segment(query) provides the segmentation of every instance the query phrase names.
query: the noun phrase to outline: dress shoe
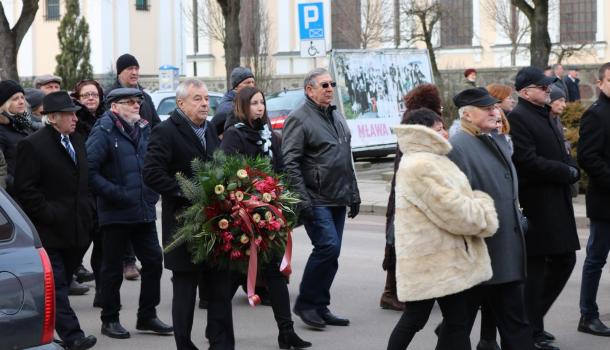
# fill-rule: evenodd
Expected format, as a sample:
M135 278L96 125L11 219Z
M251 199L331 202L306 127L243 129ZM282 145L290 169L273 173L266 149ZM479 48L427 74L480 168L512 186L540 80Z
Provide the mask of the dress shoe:
M546 341L537 341L535 342L534 343L534 349L547 350L560 350L559 348L551 344L550 342Z
M404 311L405 305L405 304L397 300L396 295L391 295L390 293L386 293L384 292L381 297L380 302L380 306L382 309L386 309L398 311Z
M312 343L302 340L293 330L289 330L291 331L280 332L278 336L278 344L280 349L300 349L312 347Z
M138 280L140 276L140 274L135 264L135 263L131 264L124 265L124 269L123 274L125 279L130 280Z
M117 339L125 339L130 338L130 333L117 321L113 322L107 322L103 323L101 329L101 333L109 337Z
M173 327L164 323L156 317L150 319L144 320L138 320L136 326L136 330L147 331L151 331L155 333L160 334L167 335L173 333Z
M320 328L325 328L325 321L321 317L316 311L315 309L309 309L301 310L294 307L293 311L296 315L300 317L304 323L311 327L317 328L322 329Z
M349 319L344 318L337 316L330 312L330 310L326 309L327 310L320 311L319 314L320 316L324 321L327 325L340 326L348 326L350 322Z
M581 316L581 318L578 327L578 331L595 335L602 336L610 336L610 328L606 327L598 318L590 319L588 320Z
M496 340L490 340L480 339L480 340L476 348L476 350L501 350L500 346L497 344Z
M95 336L91 335L87 336L85 336L75 341L69 346L68 346L64 349L68 350L85 350L91 348L96 344L97 340Z
M80 265L73 274L76 276L76 280L80 283L89 282L94 280L95 278L94 274L90 271L86 269L83 265Z
M78 283L76 280L72 280L72 281L69 287L69 295L82 295L86 294L89 290L89 286L82 284Z
M544 339L548 341L553 341L557 338L554 335L548 332L543 330L538 336L542 339Z

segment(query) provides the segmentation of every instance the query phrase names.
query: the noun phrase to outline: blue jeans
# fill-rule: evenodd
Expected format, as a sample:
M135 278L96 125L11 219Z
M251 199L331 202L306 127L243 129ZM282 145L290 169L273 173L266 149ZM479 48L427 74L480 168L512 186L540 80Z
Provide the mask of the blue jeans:
M598 306L596 300L602 269L606 262L610 248L610 222L592 219L590 226L590 234L587 245L587 253L583 268L580 298L580 305L581 315L588 320L592 319L599 318Z
M300 310L314 309L322 311L330 304L330 289L337 271L346 213L346 207L313 207L314 218L311 220L305 220L304 225L307 233L314 247L312 252L307 262L300 286L300 292L295 304L295 309Z

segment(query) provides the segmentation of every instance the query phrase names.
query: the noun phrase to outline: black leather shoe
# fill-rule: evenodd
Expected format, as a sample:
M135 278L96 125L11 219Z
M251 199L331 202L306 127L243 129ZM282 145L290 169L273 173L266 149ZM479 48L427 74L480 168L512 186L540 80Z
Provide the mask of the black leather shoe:
M173 333L173 327L164 323L156 317L150 319L144 320L138 320L136 325L136 329L142 331L151 331L158 334L167 335Z
M294 308L293 311L296 315L300 317L304 323L311 327L320 329L325 328L325 322L316 311L315 309L311 309L301 310Z
M610 336L610 328L606 327L598 318L590 319L588 320L581 316L581 318L578 327L578 331L595 335L600 336Z
M83 265L80 265L73 274L76 276L76 280L80 283L89 282L94 280L94 274L90 271L86 269Z
M278 336L278 344L280 349L300 349L312 347L312 343L302 340L293 330L284 332L280 332Z
M91 335L89 335L81 338L73 342L70 346L66 347L66 350L85 350L91 348L96 344L97 340L95 336Z
M101 329L101 333L109 337L117 339L125 339L130 338L130 334L117 320L116 322L109 322L103 323Z
M552 341L556 340L556 337L552 334L548 332L543 330L539 335L542 338L548 341Z
M550 342L546 341L535 341L534 344L534 349L547 350L559 350L561 349L551 344Z
M348 326L350 322L349 319L340 317L335 315L328 310L324 310L319 312L320 317L322 318L327 325L340 326Z
M89 286L82 284L78 283L76 280L72 280L72 281L69 288L69 295L82 295L86 294L89 290Z
M500 346L497 344L496 340L490 340L480 339L480 340L476 348L476 350L501 350Z

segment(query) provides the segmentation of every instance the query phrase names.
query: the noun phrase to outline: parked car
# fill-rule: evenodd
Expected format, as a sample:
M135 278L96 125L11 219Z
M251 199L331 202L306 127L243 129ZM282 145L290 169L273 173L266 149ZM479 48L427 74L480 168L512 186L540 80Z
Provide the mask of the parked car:
M0 348L7 349L51 350L62 349L58 344L54 343L55 315L55 294L52 267L48 256L33 225L22 210L4 190L0 188L0 337L1 341Z
M157 91L149 94L151 97L156 109L159 116L162 121L168 118L170 113L176 108L176 100L174 91ZM209 92L209 110L208 114L211 119L214 115L217 107L223 95L222 93L214 92Z

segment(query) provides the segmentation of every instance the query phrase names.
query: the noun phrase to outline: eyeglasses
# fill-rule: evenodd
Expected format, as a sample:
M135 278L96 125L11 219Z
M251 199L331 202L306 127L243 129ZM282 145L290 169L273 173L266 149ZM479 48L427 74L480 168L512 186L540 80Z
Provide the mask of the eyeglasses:
M529 86L526 88L532 88L539 89L545 92L550 92L551 88L550 86L539 86L535 85L533 86Z
M321 83L320 85L323 89L327 89L329 86L334 88L335 86L336 88L336 82L323 82L325 83Z
M114 103L127 105L129 106L133 106L135 104L141 105L143 102L143 100L141 99L128 99L130 100L119 101Z
M99 94L98 93L90 92L89 93L79 94L80 98L98 98L99 96Z

